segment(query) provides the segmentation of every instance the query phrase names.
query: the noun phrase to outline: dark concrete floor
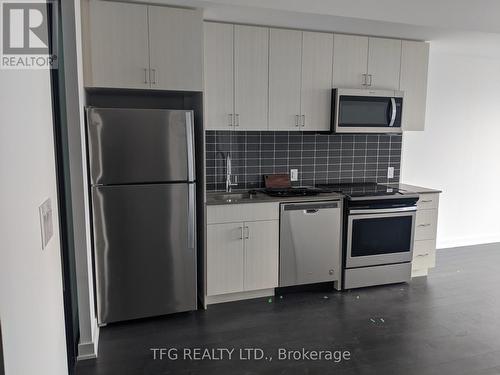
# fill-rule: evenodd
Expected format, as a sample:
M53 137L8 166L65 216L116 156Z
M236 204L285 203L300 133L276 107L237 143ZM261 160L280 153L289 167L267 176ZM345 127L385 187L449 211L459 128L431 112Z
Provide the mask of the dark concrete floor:
M211 306L208 310L108 326L102 329L98 359L79 362L76 375L104 375L223 374L426 374L481 375L500 374L500 244L480 246L442 250L438 251L437 266L427 278L416 278L411 283L369 288L342 293L334 292L312 292L287 295L270 303L266 298ZM273 360L249 361L235 360L227 361L153 360L153 353L150 348L176 348L262 348ZM277 348L331 350L350 350L352 359L337 364L331 361L277 361Z

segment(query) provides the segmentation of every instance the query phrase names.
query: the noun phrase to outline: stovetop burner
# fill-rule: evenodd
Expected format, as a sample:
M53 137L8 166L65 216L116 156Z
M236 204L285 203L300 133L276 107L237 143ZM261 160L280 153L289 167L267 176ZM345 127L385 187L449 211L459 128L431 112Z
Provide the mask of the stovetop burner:
M311 196L319 194L321 192L323 192L318 189L310 188L269 188L262 191L269 196L280 197L285 197L306 196Z
M326 192L335 192L340 193L349 197L363 197L386 196L400 195L401 193L397 188L393 188L388 186L382 185L375 183L338 183L334 184L319 184L315 186L320 189Z

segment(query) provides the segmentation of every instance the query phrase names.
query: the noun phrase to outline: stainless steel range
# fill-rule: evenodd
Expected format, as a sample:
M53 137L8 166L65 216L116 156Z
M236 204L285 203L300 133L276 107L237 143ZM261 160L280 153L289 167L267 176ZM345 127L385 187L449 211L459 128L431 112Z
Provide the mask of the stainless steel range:
M419 195L403 194L396 189L386 186L372 183L366 184L358 184L321 185L317 187L330 191L340 192L346 196L344 216L343 265L344 279L344 289L348 289L361 287L411 281L411 263L413 255L413 245L416 211L416 203Z

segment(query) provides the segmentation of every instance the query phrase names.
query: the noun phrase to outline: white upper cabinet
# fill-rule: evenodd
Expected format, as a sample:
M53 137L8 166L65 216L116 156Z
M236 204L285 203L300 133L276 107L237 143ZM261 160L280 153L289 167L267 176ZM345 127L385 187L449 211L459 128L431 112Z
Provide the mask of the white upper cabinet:
M333 34L277 29L270 29L269 94L269 130L295 130L326 131L330 129L332 74Z
M403 41L402 45L400 87L398 88L404 92L403 117L403 130L423 131L425 126L426 102L427 86L429 47L428 43L409 41Z
M234 110L234 76L233 61L234 25L208 22L205 25L204 35L205 41L205 93L204 97L206 129L217 130L227 130L233 128Z
M311 130L328 131L331 127L330 119L331 109L332 75L333 47L333 34L310 32L303 32L302 57L301 109L303 130Z
M203 87L203 30L202 11L155 6L148 6L149 20L149 35L150 67L152 71L152 88L168 90L193 91L201 91Z
M368 48L368 37L349 35L334 34L333 69L333 86L337 88L362 88L366 87L367 80Z
M234 128L238 130L268 130L268 70L269 66L268 55L269 29L262 27L235 25L234 32Z
M369 88L398 90L399 86L399 80L401 60L401 40L369 37L368 69L368 80L367 84Z
M398 90L399 86L399 77L401 58L401 40L359 36L334 34L334 41L333 72L333 81L334 87L347 88L363 88L386 89Z
M148 22L147 6L114 2L96 1L90 1L87 42L91 45L91 50L87 51L86 61L87 65L85 81L86 86L102 87L149 88Z
M87 28L85 37L85 85L92 87L127 88L150 88L167 90L198 91L203 90L203 27L201 11L126 3L91 0L89 4L88 19L83 25Z
M207 129L228 130L272 130L329 131L331 127L331 88L347 88L401 90L405 92L403 108L403 130L423 130L424 122L427 81L428 47L426 43L384 38L283 29L213 23L207 22L205 28L205 116Z
M270 29L269 66L269 130L298 130L301 125L300 108L301 82L302 31L279 29Z

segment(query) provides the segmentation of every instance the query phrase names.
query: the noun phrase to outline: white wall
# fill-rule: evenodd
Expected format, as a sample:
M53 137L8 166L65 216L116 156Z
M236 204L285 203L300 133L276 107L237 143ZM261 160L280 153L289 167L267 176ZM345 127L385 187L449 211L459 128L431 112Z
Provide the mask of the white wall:
M0 193L2 210L0 215L0 317L2 326L3 342L6 375L36 374L45 375L67 375L67 369L60 248L58 226L56 184L50 82L49 71L12 71L0 70ZM54 234L46 249L42 251L38 207L47 198L51 198L54 217Z
M437 242L438 247L449 247L500 241L500 221L497 216L500 211L499 187L500 180L500 35L488 34L479 34L471 36L460 36L450 39L431 42L426 123L426 131L405 133L403 143L402 182L443 189L440 205Z

